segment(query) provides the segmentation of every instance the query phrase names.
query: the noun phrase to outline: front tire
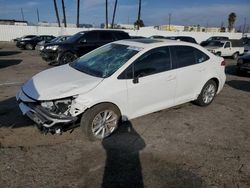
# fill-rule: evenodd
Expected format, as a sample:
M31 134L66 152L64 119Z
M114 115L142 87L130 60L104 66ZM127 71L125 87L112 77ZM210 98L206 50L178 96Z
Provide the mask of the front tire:
M218 87L215 81L213 80L209 80L203 87L200 94L199 95L196 101L194 102L200 106L207 106L213 102L211 101L213 101L217 91L217 87Z
M34 46L31 44L26 44L25 47L26 50L34 50Z
M95 106L89 109L82 115L81 122L81 126L82 130L87 137L90 141L101 140L109 136L118 128L119 122L121 115L119 109L115 106L111 104L107 103L103 103Z
M75 60L76 58L77 60L77 56L74 54L70 52L65 52L60 56L58 64L60 65L67 64Z

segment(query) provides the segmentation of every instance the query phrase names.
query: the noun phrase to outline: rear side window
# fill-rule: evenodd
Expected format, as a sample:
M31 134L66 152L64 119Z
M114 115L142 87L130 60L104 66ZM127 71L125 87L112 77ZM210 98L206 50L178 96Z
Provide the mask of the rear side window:
M125 78L130 79L134 77L142 77L150 75L159 73L170 70L171 68L170 52L168 47L159 47L161 48L154 49L149 51L144 54L126 69L119 77L119 79L123 79Z
M196 63L201 63L206 61L209 60L209 56L207 55L203 52L197 49L195 49L196 61Z
M100 32L100 40L103 41L113 41L113 36L111 32Z
M175 66L173 67L178 68L189 66L195 64L196 64L195 52L193 47L187 46L171 46L170 48L173 55L173 61Z
M206 54L199 50L193 47L189 46L172 46L170 47L172 56L173 63L173 67L175 68L179 68L189 66L196 64L201 63L208 60L209 58Z

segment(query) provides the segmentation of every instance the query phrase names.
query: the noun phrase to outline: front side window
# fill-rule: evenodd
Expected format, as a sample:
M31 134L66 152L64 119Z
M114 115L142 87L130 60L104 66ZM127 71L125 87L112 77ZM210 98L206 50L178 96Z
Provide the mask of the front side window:
M98 40L98 36L97 32L90 32L88 33L87 33L84 35L83 36L80 40L81 43L84 42L90 43L95 42L99 41Z
M106 78L110 76L129 60L131 58L136 54L139 52L129 46L117 44L108 44L89 53L81 57L75 61L70 64L70 66L77 70L96 77Z
M162 47L148 51L139 58L123 72L119 78L125 78L130 79L136 77L142 77L162 72L172 69L171 68L170 52L168 47Z
M228 42L227 41L224 48L230 48L230 43Z

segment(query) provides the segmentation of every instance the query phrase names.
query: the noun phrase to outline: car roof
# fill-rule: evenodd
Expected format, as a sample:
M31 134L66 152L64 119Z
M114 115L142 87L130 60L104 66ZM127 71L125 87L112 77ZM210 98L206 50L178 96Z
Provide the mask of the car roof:
M112 42L115 43L130 46L141 48L145 48L143 49L158 47L166 45L182 45L195 46L195 44L187 42L173 40L165 39L150 39L146 38L148 39L128 39Z
M119 33L117 32L122 33L127 33L125 31L119 30L111 30L105 29L101 30L103 29L99 29L97 30L93 30L81 31L77 33L81 33L94 32L116 32Z

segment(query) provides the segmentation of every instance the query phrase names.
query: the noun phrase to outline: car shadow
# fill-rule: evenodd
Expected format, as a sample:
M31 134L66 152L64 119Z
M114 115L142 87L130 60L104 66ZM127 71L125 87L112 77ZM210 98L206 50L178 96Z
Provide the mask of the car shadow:
M22 53L21 51L0 51L0 56L7 56L14 55Z
M250 92L250 81L236 80L230 80L232 81L227 81L226 84L235 89L244 91L249 92Z
M22 59L0 59L0 69L15 65L20 64L22 61Z
M0 128L4 127L9 128L16 128L30 126L35 124L31 121L31 120L24 116L22 114L20 110L16 101L15 97L12 97L3 101L0 101Z
M140 188L144 187L143 180L142 171L139 154L139 151L144 149L145 145L143 138L136 132L132 126L131 122L124 122L119 128L112 136L107 138L102 141L103 146L106 151L106 160L103 178L102 186L103 188L130 187L135 187Z

